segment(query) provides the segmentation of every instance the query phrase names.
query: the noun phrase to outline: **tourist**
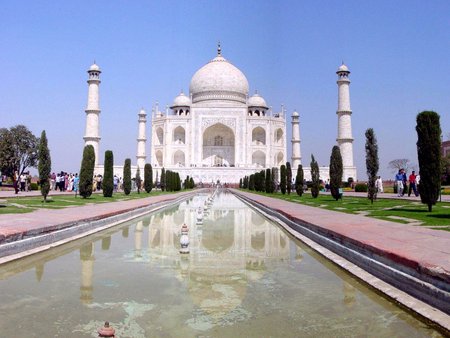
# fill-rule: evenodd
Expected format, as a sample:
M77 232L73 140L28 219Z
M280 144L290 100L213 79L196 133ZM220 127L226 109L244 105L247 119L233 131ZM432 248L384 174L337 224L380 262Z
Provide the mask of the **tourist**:
M115 174L113 178L114 192L117 192L118 191L119 179Z
M409 177L409 183L408 198L411 194L411 191L414 191L414 195L417 197L419 195L417 189L417 176L415 175L415 171L412 171L411 175Z
M408 191L407 178L406 172L403 168L402 170L402 175L403 187L402 196L404 196L404 194Z
M20 176L20 191L25 191L26 183L26 174L24 173L23 172Z
M377 193L382 193L384 192L383 187L383 183L381 177L382 176L378 176L378 177L375 182L375 185Z
M13 177L13 185L15 192L15 194L18 194L19 190L19 178L18 171L15 171Z
M56 174L54 172L51 174L50 185L50 190L56 190Z
M73 190L75 193L75 195L76 197L79 189L79 178L77 173L76 173L73 180Z
M397 190L397 196L400 197L402 196L403 192L403 175L402 170L404 169L399 169L398 173L395 175L395 179Z

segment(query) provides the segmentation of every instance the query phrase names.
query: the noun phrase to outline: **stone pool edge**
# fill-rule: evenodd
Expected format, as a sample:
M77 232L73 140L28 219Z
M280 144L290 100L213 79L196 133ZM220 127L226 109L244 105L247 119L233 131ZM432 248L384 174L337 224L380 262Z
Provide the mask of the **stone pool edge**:
M417 281L413 276L407 276L404 272L396 270L380 262L376 262L373 258L367 257L363 258L363 254L348 248L327 237L301 225L301 220L295 219L291 219L279 212L263 204L257 202L248 197L243 195L236 191L231 191L234 195L257 210L271 220L279 224L294 237L300 240L317 252L337 265L350 273L371 287L385 295L402 306L410 310L425 320L431 322L439 327L446 335L450 335L450 316L440 309L426 302L415 297L406 291L397 286L384 281L382 278L388 276L387 280L400 277L408 279L411 278L417 283L425 284L421 281ZM361 259L367 259L371 263L362 262ZM431 294L433 294L436 288L432 286ZM379 275L385 273L382 277ZM361 264L364 268L360 267Z

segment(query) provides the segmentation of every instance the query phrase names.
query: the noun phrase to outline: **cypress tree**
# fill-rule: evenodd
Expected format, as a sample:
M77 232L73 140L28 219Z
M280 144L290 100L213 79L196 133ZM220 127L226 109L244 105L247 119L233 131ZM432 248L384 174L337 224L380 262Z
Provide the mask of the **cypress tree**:
M151 164L147 163L146 163L144 167L144 188L147 193L150 193L152 189L153 185L153 172Z
M106 152L105 150L104 172L103 183L102 182L103 192L103 196L106 197L112 197L114 188L113 162L113 153L111 150L107 150Z
M129 195L131 191L132 184L131 177L131 161L128 157L127 159L125 159L123 171L123 186L125 195Z
M138 194L140 194L141 187L142 183L142 180L140 174L140 169L138 166L137 169L135 178L135 182L137 189Z
M272 183L272 192L278 191L277 190L277 183L278 169L277 167L272 167L271 173Z
M241 177L239 183L239 188L242 189L243 185L243 180Z
M440 115L433 111L423 111L417 115L416 121L417 121L416 129L418 137L417 144L417 151L419 164L420 186L419 191L422 203L428 205L428 211L432 212L432 206L435 205L439 197L441 182L441 138Z
M342 158L339 146L335 145L332 149L332 153L330 157L330 165L329 169L330 183L330 188L331 194L335 200L339 200L339 189L342 184L343 168Z
M296 193L300 196L302 196L303 192L303 185L304 175L303 168L301 164L298 165L297 173L295 181L295 187Z
M190 188L193 189L195 188L195 185L193 177L190 177L189 184Z
M286 175L287 193L289 194L291 193L292 183L292 171L290 162L286 162Z
M255 175L253 174L251 174L249 178L249 190L253 191L254 189L255 191Z
M160 183L161 191L165 191L166 185L166 172L164 166L161 171Z
M50 184L49 180L51 169L51 161L50 152L48 148L48 143L45 130L43 130L39 141L38 158L38 165L39 179L41 194L44 198L45 203L50 190Z
M273 193L273 187L271 173L271 169L269 168L266 169L265 180L265 189L266 193Z
M319 168L318 164L313 155L311 155L311 165L310 163L311 171L312 184L311 189L311 194L313 198L317 198L319 194L320 180Z
M248 182L249 184L248 180L249 180L248 176L244 176L243 185L243 187L244 189L248 189Z
M374 132L372 128L370 128L365 131L366 141L365 147L366 153L366 167L368 178L368 197L372 204L376 196L377 191L375 185L379 168L378 149L377 140Z
M286 193L286 167L283 163L280 168L280 189L283 195L284 194Z
M177 171L176 175L177 183L177 191L180 191L181 189L181 179L179 174Z
M93 189L93 179L95 163L95 156L94 147L91 145L86 145L84 148L83 155L80 172L79 187L79 193L83 198L87 198L91 196Z

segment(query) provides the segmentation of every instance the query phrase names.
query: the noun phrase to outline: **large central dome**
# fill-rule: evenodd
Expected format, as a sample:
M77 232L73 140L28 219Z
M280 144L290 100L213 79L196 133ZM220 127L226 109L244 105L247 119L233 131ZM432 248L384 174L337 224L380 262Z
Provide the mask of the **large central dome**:
M249 87L247 79L241 71L223 57L222 58L220 47L219 47L217 56L195 73L191 80L189 91L192 96L192 102L195 103L207 100L216 100L235 101L243 103L246 103Z

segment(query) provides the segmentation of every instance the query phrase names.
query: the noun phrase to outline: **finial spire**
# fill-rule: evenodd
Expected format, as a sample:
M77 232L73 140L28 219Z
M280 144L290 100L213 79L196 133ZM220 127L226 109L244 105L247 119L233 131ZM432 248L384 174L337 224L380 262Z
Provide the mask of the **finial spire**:
M221 46L220 41L218 41L218 45L217 50L218 56L221 56Z

